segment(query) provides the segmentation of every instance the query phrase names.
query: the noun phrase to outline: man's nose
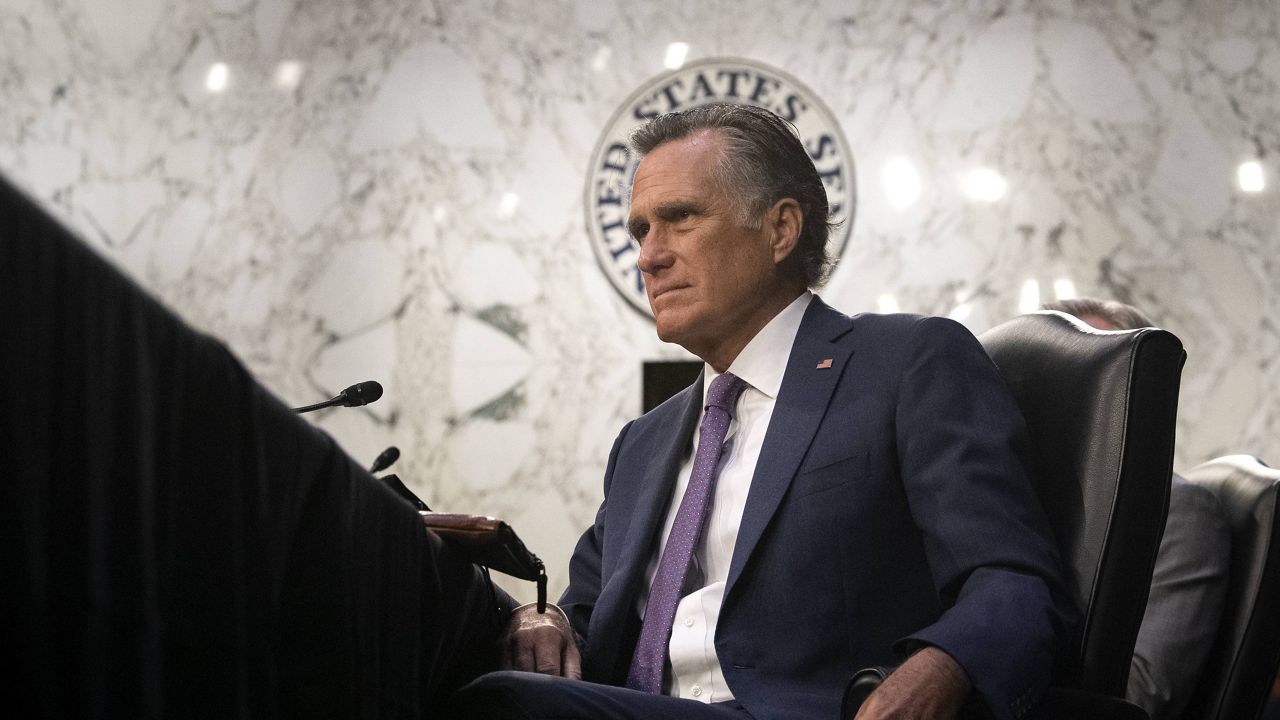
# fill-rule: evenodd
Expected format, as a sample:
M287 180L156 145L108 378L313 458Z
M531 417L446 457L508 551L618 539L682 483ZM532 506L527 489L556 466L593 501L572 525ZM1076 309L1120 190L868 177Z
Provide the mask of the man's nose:
M652 275L671 265L672 258L669 247L660 233L655 228L646 237L644 241L640 246L640 251L637 261L637 266L643 274Z

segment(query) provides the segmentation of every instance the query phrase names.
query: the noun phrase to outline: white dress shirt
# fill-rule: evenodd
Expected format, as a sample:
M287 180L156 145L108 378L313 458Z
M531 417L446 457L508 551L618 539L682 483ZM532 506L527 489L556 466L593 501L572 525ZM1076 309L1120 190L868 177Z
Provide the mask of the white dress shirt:
M694 555L694 572L702 571L698 589L683 597L678 605L669 646L672 675L668 694L709 703L734 699L727 685L714 646L715 631L733 551L751 483L798 328L813 295L806 291L757 333L730 365L729 371L748 384L737 402L735 416L730 424L717 467L712 506ZM651 584L692 471L693 451L683 460L657 552L651 559L647 571L647 584ZM718 373L708 365L704 369L703 396ZM696 448L700 439L699 428L695 427L691 448ZM647 598L642 594L640 608L642 615Z

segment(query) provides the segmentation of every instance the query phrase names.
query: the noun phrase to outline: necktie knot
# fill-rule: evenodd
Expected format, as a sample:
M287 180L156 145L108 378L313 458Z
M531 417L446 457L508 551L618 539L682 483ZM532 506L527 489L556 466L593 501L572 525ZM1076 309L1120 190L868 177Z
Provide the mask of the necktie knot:
M706 409L713 407L719 408L728 414L730 418L734 417L737 399L746 387L746 382L732 373L726 372L713 379L708 390L706 400Z

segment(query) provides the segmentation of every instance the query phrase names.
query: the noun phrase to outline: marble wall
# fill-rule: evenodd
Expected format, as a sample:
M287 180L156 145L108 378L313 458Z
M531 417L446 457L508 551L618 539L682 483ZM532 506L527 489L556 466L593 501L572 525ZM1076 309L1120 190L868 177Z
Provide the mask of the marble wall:
M1280 292L1280 10L1273 2L1173 0L1007 2L754 0L366 1L207 0L174 6L161 0L0 0L0 171L23 186L195 326L222 337L264 383L291 405L317 401L360 379L378 379L388 394L369 408L330 411L313 418L364 463L392 443L404 451L397 471L436 507L504 516L550 564L553 593L563 586L567 553L599 501L602 470L614 433L638 411L641 360L686 356L654 339L651 322L627 306L605 280L586 241L583 194L590 156L607 121L632 90L664 71L671 43L687 43L687 60L738 56L786 71L823 98L843 128L857 164L859 208L848 250L823 297L847 312L887 308L955 316L978 333L1070 282L1076 292L1117 298L1140 305L1187 345L1177 463L1182 469L1220 453L1251 452L1280 463Z

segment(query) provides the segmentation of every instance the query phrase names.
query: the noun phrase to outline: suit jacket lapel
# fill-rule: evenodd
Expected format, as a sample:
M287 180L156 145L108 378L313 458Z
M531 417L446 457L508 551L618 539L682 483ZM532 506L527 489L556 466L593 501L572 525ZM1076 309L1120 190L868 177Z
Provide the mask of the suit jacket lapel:
M586 661L600 673L602 681L621 683L625 677L632 647L623 647L618 639L627 637L626 627L637 610L638 593L644 592L643 578L653 551L653 543L664 519L668 501L672 494L684 451L700 414L703 395L703 381L701 373L697 382L677 396L676 403L684 403L652 427L652 439L645 444L654 457L645 466L634 470L640 477L636 486L620 475L613 479L616 491L626 487L635 493L628 495L629 500L611 499L609 522L626 522L617 553L618 565L609 576L602 578L604 583L595 612L602 619L600 627L593 630L592 637L610 638L601 644L588 644ZM620 468L614 472L626 473L630 468Z
M725 594L729 595L793 479L819 427L852 350L832 342L852 329L849 318L829 307L818 298L814 298L803 319L790 355L783 380L753 477L731 562ZM818 368L828 360L830 366Z
M651 445L655 455L645 469L635 507L629 514L629 523L620 552L620 564L616 572L623 589L619 599L626 603L634 602L636 596L633 590L641 580L653 553L653 543L662 525L680 467L694 427L700 416L703 396L703 375L699 374L697 381L682 393L684 406L674 421L655 429L655 438Z

